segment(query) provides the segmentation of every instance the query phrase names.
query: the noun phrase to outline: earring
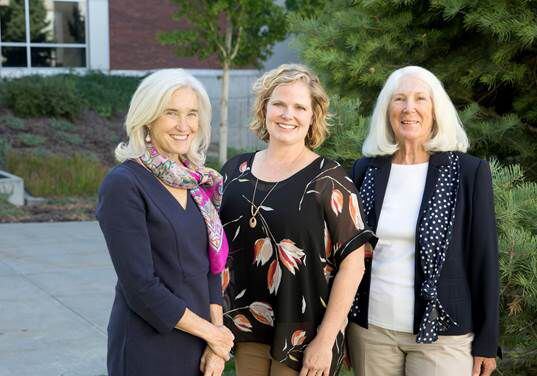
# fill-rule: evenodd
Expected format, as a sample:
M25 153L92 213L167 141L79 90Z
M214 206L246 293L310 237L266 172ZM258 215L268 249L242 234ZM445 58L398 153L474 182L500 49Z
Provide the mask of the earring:
M148 143L152 142L151 141L150 130L148 127L146 131L145 141Z

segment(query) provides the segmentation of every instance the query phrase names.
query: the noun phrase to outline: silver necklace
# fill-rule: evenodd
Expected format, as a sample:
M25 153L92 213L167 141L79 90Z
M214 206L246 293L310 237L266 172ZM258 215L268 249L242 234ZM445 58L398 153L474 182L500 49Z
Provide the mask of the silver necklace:
M258 179L256 177L256 181L252 197L250 209L251 215L251 217L249 221L249 225L251 228L255 228L257 224L256 216L257 216L262 205L274 189L278 184L280 182L276 182L259 204L255 207L254 201L258 183Z

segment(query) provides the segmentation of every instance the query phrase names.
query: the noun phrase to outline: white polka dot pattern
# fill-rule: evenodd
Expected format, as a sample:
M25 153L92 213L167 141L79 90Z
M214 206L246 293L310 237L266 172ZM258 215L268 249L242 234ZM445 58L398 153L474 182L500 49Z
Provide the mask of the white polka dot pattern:
M364 212L364 217L366 222L370 227L368 219L375 202L374 181L374 174L378 168L376 167L368 167L365 174L359 193L362 205ZM359 292L355 296L353 303L350 310L349 315L355 319L358 315L360 310L359 307Z
M449 326L458 325L445 310L438 298L437 287L442 267L446 259L446 254L450 241L455 218L455 211L459 186L460 171L459 156L451 151L448 155L449 162L439 167L438 176L435 186L433 195L427 203L426 210L418 227L419 239L417 238L421 265L425 278L420 287L420 296L427 301L425 311L420 324L416 342L421 343L432 343L438 339L438 333L446 330Z

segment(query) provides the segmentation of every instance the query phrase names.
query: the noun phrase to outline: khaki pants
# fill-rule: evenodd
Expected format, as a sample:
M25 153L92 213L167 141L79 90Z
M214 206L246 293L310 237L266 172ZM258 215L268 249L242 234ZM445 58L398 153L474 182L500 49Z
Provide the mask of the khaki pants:
M440 336L437 342L429 344L419 344L415 342L416 336L412 334L385 329L370 324L368 330L354 323L350 323L347 327L347 340L351 361L356 376L472 376L473 357L471 355L471 346L473 339L473 334L450 336Z
M235 368L237 376L297 376L298 372L271 358L269 345L253 342L240 342L236 344L235 359Z

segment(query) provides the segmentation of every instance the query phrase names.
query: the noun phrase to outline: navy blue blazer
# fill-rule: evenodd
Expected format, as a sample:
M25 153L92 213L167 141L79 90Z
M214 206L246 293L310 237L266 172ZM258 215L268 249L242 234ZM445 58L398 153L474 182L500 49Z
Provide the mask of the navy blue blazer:
M210 303L222 304L220 277L210 273L207 251L207 232L205 223L196 204L189 194L186 209L182 208L176 200L150 172L134 161L126 161L112 170L105 178L99 190L99 200L96 213L118 278L115 297L108 328L108 371L110 376L157 375L199 375L199 360L207 343L199 338L174 328L187 308L205 319L210 320Z
M449 328L443 335L459 335L473 332L472 356L495 357L498 349L499 327L499 275L497 234L493 198L491 173L487 162L463 153L458 153L461 167L459 188L452 237L440 277L438 289L439 301L459 326ZM391 156L386 157L362 158L354 163L351 177L359 190L361 186L368 166L374 166L375 196L374 206L366 220L369 226L376 231L391 168ZM438 172L438 167L448 163L448 153L442 152L430 155L425 187L418 218L418 224L427 208L427 203L432 196ZM366 272L357 293L359 310L356 317L349 316L350 320L364 327L368 326L368 311L371 264L370 258L366 263ZM424 278L418 257L416 257L415 268L415 280L414 333L416 335L424 312L426 301L420 297L420 287ZM417 226L415 239L419 239L419 230Z

